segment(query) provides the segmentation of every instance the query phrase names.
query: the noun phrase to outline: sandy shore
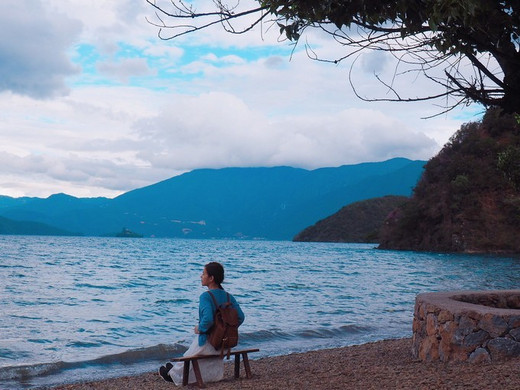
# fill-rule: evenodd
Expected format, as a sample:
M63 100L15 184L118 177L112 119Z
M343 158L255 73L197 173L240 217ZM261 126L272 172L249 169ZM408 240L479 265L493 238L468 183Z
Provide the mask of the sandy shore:
M411 357L411 339L382 341L356 346L251 360L253 379L241 378L237 380L233 379L232 364L227 364L225 378L222 382L206 384L208 389L253 389L257 390L272 389L441 389L487 389L516 390L520 389L520 358L506 362L499 362L487 364L451 363L424 363ZM54 387L53 390L87 390L110 389L114 390L175 389L175 384L164 382L156 372L136 376Z

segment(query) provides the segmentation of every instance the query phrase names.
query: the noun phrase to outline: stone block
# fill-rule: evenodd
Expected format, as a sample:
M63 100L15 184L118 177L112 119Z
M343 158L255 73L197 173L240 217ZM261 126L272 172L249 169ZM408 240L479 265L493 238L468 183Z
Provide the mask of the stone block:
M509 334L515 341L520 342L520 328L515 328L510 331Z
M511 316L508 321L509 328L520 328L520 315L516 316Z
M507 332L508 328L508 324L501 316L495 315L491 313L486 313L481 319L478 325L480 329L484 330L488 332L492 338L503 336Z
M454 317L452 313L446 310L441 310L438 316L438 323L441 324L445 323L449 321L453 321Z
M509 295L506 299L507 303L507 307L510 309L520 309L520 294L511 294L513 295Z
M469 317L468 317L463 316L459 318L458 327L460 331L464 336L469 334L477 330L477 321Z
M419 332L421 328L421 322L415 318L414 317L412 324L412 329L413 333Z
M463 328L458 327L451 333L451 337L450 339L451 343L458 345L462 345L467 334L472 332L471 331L465 328Z
M471 353L468 359L469 362L477 364L487 363L491 363L491 358L488 351L484 348L478 348L473 352Z
M417 302L415 308L416 306L416 310L417 316L419 320L423 320L426 318L425 311L425 304L421 302Z
M412 356L415 358L419 358L419 353L423 338L417 337L415 333L412 338Z
M451 352L449 358L444 360L445 361L449 361L460 362L465 361L468 359L469 355L473 350L467 348L460 345L451 345Z
M511 358L520 356L520 343L514 340L501 337L499 337L490 340L487 344L487 347L490 353L492 361L497 361L506 360Z
M438 347L439 353L439 359L442 361L449 361L452 354L452 345L450 342L450 338L441 338L440 342L439 343L439 349Z
M426 315L432 313L436 315L440 312L440 307L439 309L436 305L428 303L425 303L424 306L424 310Z
M419 358L424 361L434 361L439 359L439 353L438 348L439 344L437 338L430 336L422 340L424 341L420 344L419 354Z
M442 339L448 341L446 342L451 342L453 335L457 328L457 324L456 324L452 321L443 324L439 326L439 334L441 338Z
M428 313L426 320L426 334L429 336L436 335L438 332L438 328L437 319L436 315L432 313Z
M479 331L469 334L464 338L463 345L468 348L475 349L484 345L485 343L489 338L489 333L483 330L479 330Z

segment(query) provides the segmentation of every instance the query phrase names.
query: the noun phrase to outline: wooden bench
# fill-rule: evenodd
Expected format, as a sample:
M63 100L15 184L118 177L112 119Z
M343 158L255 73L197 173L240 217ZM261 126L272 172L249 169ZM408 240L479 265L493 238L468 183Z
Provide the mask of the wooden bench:
M185 356L171 359L172 362L184 362L183 371L183 386L188 386L190 362L193 366L193 371L196 377L197 385L201 388L205 387L201 374L198 362L198 360L218 357L222 359L222 355L195 355L193 356ZM248 353L258 352L260 349L243 349L241 350L232 350L229 352L229 356L234 355L235 359L234 374L235 379L240 377L240 361L242 355L247 379L251 379L252 375L248 357ZM227 352L224 356L228 356Z

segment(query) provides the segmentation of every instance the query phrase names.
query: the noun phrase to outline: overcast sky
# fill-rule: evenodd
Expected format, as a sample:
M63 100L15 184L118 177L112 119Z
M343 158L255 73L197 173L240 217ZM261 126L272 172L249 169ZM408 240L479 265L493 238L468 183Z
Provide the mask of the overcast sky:
M219 27L177 40L164 41L157 38L157 29L145 20L154 18L154 10L143 0L2 0L0 20L0 195L45 197L61 192L80 197L113 196L199 168L270 166L286 165L310 169L385 160L395 157L426 160L434 156L462 123L480 119L480 107L468 107L428 120L421 119L443 110L433 103L367 103L355 97L348 80L351 60L337 65L309 60L303 44L296 48L278 39L276 28L265 27L241 36L227 34ZM384 53L371 52L356 59L352 79L362 94L369 96L384 96L386 92L373 75L391 75L396 68ZM343 49L326 37L311 33L304 38L324 58L340 57ZM420 79L410 77L399 85L411 96L421 95L434 86Z

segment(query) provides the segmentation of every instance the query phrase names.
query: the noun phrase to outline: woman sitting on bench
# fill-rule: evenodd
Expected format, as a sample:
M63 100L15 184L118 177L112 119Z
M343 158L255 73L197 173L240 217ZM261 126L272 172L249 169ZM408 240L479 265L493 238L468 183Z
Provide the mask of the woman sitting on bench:
M193 332L197 335L189 348L184 354L184 356L204 355L218 355L220 352L215 349L207 340L207 335L213 324L216 309L208 290L200 295L199 302L199 323L195 327ZM221 284L224 279L224 268L220 263L214 262L206 264L201 275L201 285L207 287L212 293L217 301L218 305L224 304L228 298L228 293L222 288ZM224 362L220 357L203 359L199 362L201 374L204 382L215 382L223 379L224 367ZM169 382L173 382L177 385L181 385L183 376L183 362L178 362L174 364L169 363L159 368L159 373L164 380ZM244 320L245 316L235 298L229 293L229 298L233 306L238 311L239 321L240 325ZM189 379L189 383L197 382L192 368L190 368Z

